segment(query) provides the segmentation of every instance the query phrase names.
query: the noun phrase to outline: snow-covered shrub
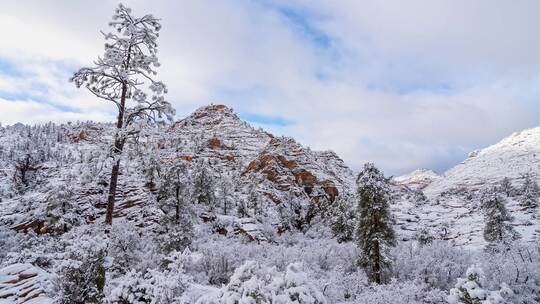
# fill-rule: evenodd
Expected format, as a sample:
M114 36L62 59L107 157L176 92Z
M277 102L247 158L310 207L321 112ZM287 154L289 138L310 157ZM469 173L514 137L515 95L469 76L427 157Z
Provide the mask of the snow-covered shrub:
M502 304L509 303L509 300L514 296L512 291L505 283L501 284L500 290L492 291L484 289L484 277L482 269L476 266L471 266L466 273L466 278L459 278L454 288L450 290L449 295L447 299L450 304Z
M234 269L242 265L245 261L254 260L269 266L275 266L278 271L285 271L290 263L299 262L304 265L304 269L314 285L325 294L331 303L344 299L345 295L349 297L357 292L358 287L354 282L366 282L366 276L358 267L357 262L358 250L354 243L350 242L339 243L334 239L308 239L304 233L288 232L277 238L277 244L261 243L261 244L233 242L229 239L221 237L204 238L200 240L195 240L194 249L201 256L199 260L194 262L192 272L197 281L203 284L208 284L208 274L214 277L219 272L222 279L228 272L229 274L223 281L227 282ZM221 267L224 257L228 268Z
M514 242L511 247L504 245L500 245L501 248L484 252L478 257L481 266L484 270L485 286L493 290L498 288L503 284L507 284L513 290L517 303L540 303L540 246L537 244L521 244L518 242Z
M17 234L14 236L16 244L8 251L5 260L5 264L18 263L29 263L35 266L46 269L52 266L54 257L53 253L58 249L54 247L55 241L51 236L45 235L38 235L32 230L25 234Z
M145 303L160 304L168 304L179 303L181 297L191 280L190 276L186 274L183 264L183 254L174 251L167 259L167 264L165 269L151 269L144 271L131 270L126 274L115 279L110 285L117 285L111 289L109 297L109 303L128 304L141 304Z
M366 289L356 296L356 298L349 302L343 302L343 303L366 304L436 304L443 303L445 299L446 293L440 290L432 289L425 284L410 281L400 282L393 280L389 284L381 285L371 285Z
M11 252L15 252L19 251L18 241L18 237L16 233L12 230L2 226L0 226L0 267L4 266L4 263L7 259L8 254Z
M310 278L327 299L329 303L337 303L353 301L358 298L365 287L369 285L367 277L364 272L354 269L353 271L349 270L345 267L337 267L327 271L323 274L310 276L311 272L307 272Z
M208 279L208 283L212 285L219 285L228 283L229 278L233 271L234 267L231 261L230 256L226 255L221 252L205 252L202 259L200 264L202 268Z
M53 282L52 294L56 295L58 303L100 303L103 296L103 291L106 281L106 269L105 269L107 250L107 239L100 229L90 226L81 226L62 235L62 239L53 246L63 247L63 253L55 257L58 260L54 267L54 272L59 274Z
M415 202L415 203L420 204L427 202L427 198L423 191L421 189L417 189L413 191L413 198Z
M218 293L205 296L198 300L196 304L210 304L247 303L270 304L288 304L299 303L306 304L326 304L327 302L322 293L309 283L305 274L301 272L299 264L290 264L284 273L279 272L275 267L268 267L252 261L248 261L236 270L230 280L229 284L223 287Z
M83 255L72 255L70 259L63 262L57 279L54 283L58 298L58 302L63 304L94 303L100 303L103 296L103 289L105 285L105 269L104 265L105 259L104 251L96 251Z
M452 286L457 278L462 275L470 264L472 258L470 253L461 249L456 248L446 241L437 240L428 245L422 246L418 246L413 243L401 243L392 251L393 265L393 276L399 281L415 281L436 288L446 290Z
M164 225L158 228L155 234L155 240L160 251L167 254L173 251L181 251L188 247L191 243L193 236L193 228L190 223L186 222L185 225Z
M160 258L154 238L154 234L149 231L144 230L129 222L119 220L114 223L110 233L109 250L109 256L113 258L113 270L122 273L134 268L141 270L156 267Z

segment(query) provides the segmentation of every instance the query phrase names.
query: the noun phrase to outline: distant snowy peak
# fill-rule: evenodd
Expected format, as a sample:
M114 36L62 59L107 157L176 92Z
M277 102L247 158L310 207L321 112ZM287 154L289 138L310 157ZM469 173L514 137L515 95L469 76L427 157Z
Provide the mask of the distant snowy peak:
M393 178L394 182L400 185L406 186L412 189L422 189L426 187L433 182L442 178L437 173L429 169L421 168L423 169L418 169L408 174L396 177Z
M449 189L463 187L477 189L487 185L497 183L505 177L512 179L516 184L520 184L523 174L530 173L538 179L540 176L540 127L537 127L512 134L499 142L484 149L473 151L466 160L446 172L443 178L438 180L427 187L426 191L430 193L437 194Z

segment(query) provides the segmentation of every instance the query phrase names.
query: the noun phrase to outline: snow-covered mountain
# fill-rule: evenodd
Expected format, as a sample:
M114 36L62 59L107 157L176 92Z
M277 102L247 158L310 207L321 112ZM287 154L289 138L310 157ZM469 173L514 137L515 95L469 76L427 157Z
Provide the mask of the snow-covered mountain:
M214 168L225 168L228 173L237 177L243 186L254 187L266 207L268 219L272 219L277 226L279 208L290 201L292 196L302 202L303 208L309 209L322 204L322 200L328 200L331 204L341 194L351 195L354 190L353 173L333 151L314 151L304 147L291 138L285 137L277 137L260 129L254 128L242 120L230 109L223 105L213 105L198 109L188 117L177 122L169 129L171 141L163 145L165 149L174 150L175 158L192 163L202 158L212 163ZM309 212L304 220L310 221ZM243 190L245 195L251 190Z
M540 182L540 127L515 133L495 144L486 148L472 152L466 160L450 169L441 176L436 176L425 170L418 170L410 174L394 179L399 184L410 186L422 185L426 200L414 203L409 197L403 199L394 206L394 213L397 219L397 228L404 239L410 239L416 233L422 229L427 229L445 239L451 240L457 245L481 246L485 244L483 237L484 219L480 207L480 201L481 191L499 184L507 176L516 190L515 196L507 198L508 202L507 207L514 219L512 224L524 241L535 241L540 239L540 217L537 210L523 208L519 203L520 188L525 174L529 174L535 181Z
M426 194L437 194L453 188L465 187L471 189L478 189L483 187L487 184L494 184L500 182L504 177L508 177L517 184L520 184L524 174L531 173L536 179L540 180L540 127L538 127L517 132L505 138L499 142L486 148L472 152L466 160L446 172L443 177L430 184L425 190Z
M216 197L214 205L210 209L198 208L196 216L212 222L222 234L239 231L251 239L264 240L261 227L268 226L275 232L293 228L283 226L283 219L291 212L298 215L298 220L293 224L300 229L306 229L324 207L334 202L338 196L352 198L354 191L354 174L335 153L330 151L314 151L304 147L291 138L274 136L243 121L230 109L222 105L211 105L197 110L187 117L178 121L161 133L147 135L138 149L128 149L122 159L123 167L119 180L118 197L114 217L126 218L143 226L157 221L154 214L140 211L153 205L152 195L158 190L154 184L154 167L169 167L184 165L192 176L207 170ZM3 201L0 222L18 231L33 230L41 234L51 230L47 211L34 207L42 202L45 207L51 191L68 182L79 210L76 212L90 222L100 219L104 211L103 198L107 181L108 168L106 144L112 139L111 129L107 125L92 123L81 123L72 125L49 126L45 133L50 134L52 138L25 139L26 133L38 132L19 126L5 128L2 139L5 153L3 161L10 168L10 155L23 154L15 152L22 149L46 155L36 167L37 178L33 190L22 194L7 192ZM4 187L9 187L10 172L3 175ZM238 208L248 209L247 213L238 214ZM223 204L221 196L228 196ZM33 205L22 208L24 204ZM153 165L156 161L162 164Z
M429 169L421 168L423 169L418 169L408 174L403 175L393 178L394 182L397 184L406 186L412 189L422 189L424 188L436 180L441 179L439 175L433 171Z

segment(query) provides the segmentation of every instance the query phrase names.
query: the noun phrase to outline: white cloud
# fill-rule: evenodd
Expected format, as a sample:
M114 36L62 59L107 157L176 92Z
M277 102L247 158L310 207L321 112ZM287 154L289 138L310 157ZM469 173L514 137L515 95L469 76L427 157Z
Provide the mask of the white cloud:
M57 122L80 121L86 121L90 120L97 121L111 121L114 117L105 115L101 112L89 112L79 113L62 111L52 106L42 103L29 100L7 100L0 97L0 109L2 109L2 118L1 123L7 125L11 125L18 122L30 124L37 123L43 123L51 121Z

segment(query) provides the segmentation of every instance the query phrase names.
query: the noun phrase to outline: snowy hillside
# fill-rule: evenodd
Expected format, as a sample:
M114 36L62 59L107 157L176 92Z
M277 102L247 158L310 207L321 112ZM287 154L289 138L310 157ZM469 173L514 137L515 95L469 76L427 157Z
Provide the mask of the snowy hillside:
M540 182L540 127L538 127L517 132L495 144L486 148L472 152L466 160L444 173L444 178L438 180L429 185L425 190L426 194L437 194L452 188L466 187L472 189L477 189L483 187L487 184L492 184L500 182L505 177L509 177L515 184L520 184L524 174L531 172Z
M257 204L257 212L249 215L257 218L256 222L272 225L276 231L290 228L279 223L289 207L281 203L292 198L299 204L296 211L304 215L300 222L294 224L299 227L307 226L321 205L331 203L342 193L350 196L354 193L352 172L334 152L316 152L305 148L290 138L281 138L251 127L225 106L214 105L201 108L186 118L179 121L162 133L150 135L146 138L148 154L134 158L128 155L125 161L127 166L120 178L119 202L114 217L126 217L135 221L147 224L153 216L149 214L142 220L140 210L149 204L147 197L156 191L153 181L155 172L146 172L139 167L150 166L158 158L168 166L183 165L193 174L204 169L213 182L217 196L226 194L226 198L216 197L210 210L200 210L199 216L205 216L209 212L226 216L224 225L232 225L228 231L241 222L235 217L240 201L244 204ZM70 180L84 191L84 196L77 195L81 214L85 214L86 222L92 222L103 214L103 207L100 203L90 204L84 202L99 201L104 192L103 185L107 172L104 168L92 166L93 176L87 176L85 160L94 158L103 162L100 166L107 166L101 146L111 138L106 127L98 124L81 124L74 126L64 126L48 131L63 139L49 147L32 147L37 150L44 149L46 154L52 153L61 154L64 161L62 165L52 161L44 161L39 166L39 188L37 192L27 192L21 197L16 196L3 202L3 214L1 221L18 230L33 229L37 232L47 230L47 223L34 211L26 213L14 212L13 208L19 210L22 204L14 202L46 199L48 190L57 187L58 181L66 181L73 175L79 176L79 181ZM18 137L18 128L5 129L6 136L2 138L6 150ZM94 179L96 183L88 183L88 179ZM220 203L219 210L213 211Z
M477 247L485 245L483 237L484 220L480 205L481 191L500 184L504 178L508 177L512 187L515 188L515 193L507 198L508 202L507 207L514 219L512 224L525 242L535 242L540 240L540 218L537 210L530 210L520 205L520 191L525 175L529 173L533 180L540 181L540 127L515 133L495 144L486 148L472 152L466 160L447 171L444 175L439 177L424 170L419 170L407 175L395 179L396 183L409 186L424 185L423 190L427 200L414 203L409 199L402 199L395 207L395 214L398 221L398 229L405 239L410 239L421 229L428 229L436 234L457 244Z

